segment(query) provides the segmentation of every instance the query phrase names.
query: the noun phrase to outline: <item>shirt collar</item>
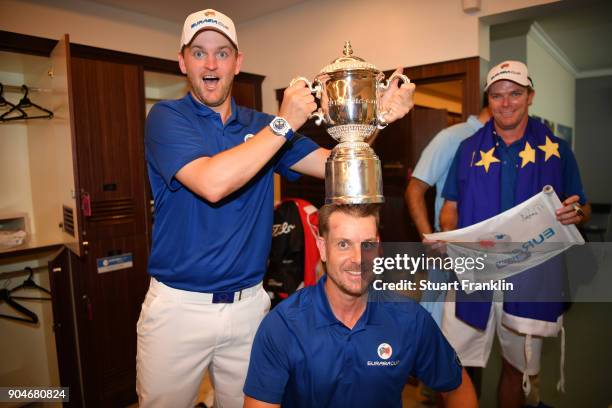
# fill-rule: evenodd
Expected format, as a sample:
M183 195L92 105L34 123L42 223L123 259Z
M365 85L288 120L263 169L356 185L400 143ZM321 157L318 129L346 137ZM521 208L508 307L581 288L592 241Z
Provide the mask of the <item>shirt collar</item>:
M318 328L335 325L335 324L344 325L336 317L331 309L325 290L325 283L327 279L327 275L325 273L319 280L315 289L315 297L314 301L316 310L315 317L315 327ZM359 319L352 331L354 331L360 328L365 323L365 325L382 325L380 315L380 307L378 300L369 299L366 304L366 308L364 313Z
M524 147L529 135L531 132L531 117L526 127L523 136L519 139L509 145L506 144L501 137L497 133L494 126L493 118L491 118L491 133L493 137L494 144L499 148L508 150L513 149L518 149L520 145L520 147Z
M506 145L506 144L500 136L494 130L493 133L494 139L497 147L498 147L503 150L508 150L517 149L520 147L518 146L523 147L527 138L527 130L525 133L521 138L515 141L509 145Z
M234 98L232 97L230 102L231 110L231 114L224 126L231 124L235 120L244 126L248 125L250 123L250 119L244 109L237 105L236 104ZM191 92L188 92L187 97L198 114L205 117L213 115L217 115L220 119L220 114L219 114L209 107L201 103L194 98Z

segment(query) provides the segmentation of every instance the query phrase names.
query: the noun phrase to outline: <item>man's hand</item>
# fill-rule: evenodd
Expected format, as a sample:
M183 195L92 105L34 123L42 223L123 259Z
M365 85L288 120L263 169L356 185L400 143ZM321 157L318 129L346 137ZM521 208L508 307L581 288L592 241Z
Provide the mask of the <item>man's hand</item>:
M565 225L580 224L587 221L590 217L590 206L587 202L583 207L579 203L579 195L573 195L563 201L563 207L556 210L557 220Z
M430 240L424 237L423 237L422 241L426 255L432 257L446 257L447 250L446 245L446 241L436 241Z
M415 89L415 85L412 83L405 83L398 87L399 78L395 78L389 86L382 96L381 101L382 106L380 111L385 111L387 112L384 117L387 123L391 123L405 116L414 106L413 96ZM400 66L393 74L402 74L403 70Z
M288 121L293 131L297 131L307 120L309 116L317 107L314 97L304 81L296 81L293 85L286 88L284 92L283 98L279 112L279 115Z
M456 230L458 223L458 214L457 201L445 200L440 213L440 229L443 231L447 231Z

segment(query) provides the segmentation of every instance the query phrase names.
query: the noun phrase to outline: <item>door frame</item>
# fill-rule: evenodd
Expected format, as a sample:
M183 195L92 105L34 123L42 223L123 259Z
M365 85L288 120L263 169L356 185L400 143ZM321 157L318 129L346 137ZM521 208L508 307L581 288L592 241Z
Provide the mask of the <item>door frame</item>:
M417 85L422 84L458 80L462 80L462 120L465 121L471 114L476 114L480 111L482 99L482 94L480 88L480 57L470 57L468 58L460 59L404 68L404 73L411 81ZM391 75L394 70L383 71L387 77Z

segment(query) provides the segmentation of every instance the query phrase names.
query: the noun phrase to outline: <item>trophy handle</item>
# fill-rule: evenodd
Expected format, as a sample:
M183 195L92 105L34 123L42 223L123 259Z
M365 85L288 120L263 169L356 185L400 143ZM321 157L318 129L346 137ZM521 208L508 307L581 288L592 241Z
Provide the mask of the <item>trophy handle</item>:
M298 76L300 77L293 78L291 81L289 86L293 86L296 83L300 81L304 81L311 93L315 93L316 98L320 100L321 94L321 84L317 81L314 82L317 84L313 85L311 81L304 77Z
M309 115L308 119L316 118L315 123L318 126L322 125L320 124L322 123L326 123L323 112L322 112L321 108L318 108L317 111L316 111Z
M314 86L311 81L304 77L300 76L292 79L289 86L293 86L297 82L304 81L306 85L309 89L311 93L315 93L315 97L320 100L321 98L322 85L316 78ZM309 119L316 118L315 122L318 127L322 123L326 123L325 118L321 108L318 108L318 110L309 115Z
M378 83L378 89L383 90L388 89L391 83L395 78L399 78L404 83L410 83L409 79L406 75L394 73L386 81ZM390 111L382 111L378 113L377 118L379 123L377 126L378 129L384 129L388 124L384 117Z

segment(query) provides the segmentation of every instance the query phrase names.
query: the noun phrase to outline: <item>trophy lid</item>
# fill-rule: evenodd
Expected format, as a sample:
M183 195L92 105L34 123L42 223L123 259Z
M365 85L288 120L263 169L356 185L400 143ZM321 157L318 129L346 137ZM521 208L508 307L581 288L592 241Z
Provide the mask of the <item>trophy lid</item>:
M350 41L346 41L343 50L343 56L339 57L323 68L320 72L320 74L328 74L340 71L362 70L366 70L380 72L374 65L356 56L352 56L353 52Z

